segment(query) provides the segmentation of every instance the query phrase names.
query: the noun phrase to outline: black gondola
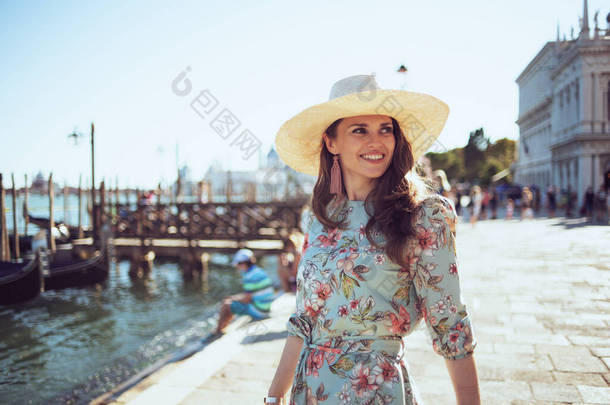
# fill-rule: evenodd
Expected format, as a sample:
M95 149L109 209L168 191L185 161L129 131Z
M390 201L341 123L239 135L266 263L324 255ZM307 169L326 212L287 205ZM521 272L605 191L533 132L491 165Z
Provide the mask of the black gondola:
M44 283L44 290L53 290L74 287L79 287L97 284L107 280L109 273L109 262L105 247L95 251L92 257L85 259L75 258L71 255L72 249L71 245L63 246L59 245L56 252L50 260L48 271L43 271ZM61 251L64 247L64 252Z
M37 256L33 256L21 263L9 262L0 262L0 305L9 305L24 302L32 299L36 297L40 294L42 281L40 264Z
M79 230L77 226L73 226L64 224L60 222L61 223L55 223L57 234L54 233L56 241L59 243L67 242L70 240L78 238ZM27 216L28 222L37 226L41 229L48 229L49 225L49 219L44 217L34 217L28 213ZM82 232L84 237L90 237L92 232L88 229L83 228Z

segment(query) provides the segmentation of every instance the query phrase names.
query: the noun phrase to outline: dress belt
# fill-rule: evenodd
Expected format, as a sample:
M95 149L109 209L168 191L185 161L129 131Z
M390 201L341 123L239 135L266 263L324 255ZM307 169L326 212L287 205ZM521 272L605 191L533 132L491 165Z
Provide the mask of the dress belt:
M340 337L343 341L358 340L372 340L376 341L399 340L401 344L401 349L398 355L393 359L397 361L403 357L406 350L402 336L392 335L386 335L384 336L342 336L332 337L327 339L326 342L332 341L334 338ZM330 347L306 341L303 348L303 354L311 349L324 351L333 354L342 354L349 353L344 348L338 347Z

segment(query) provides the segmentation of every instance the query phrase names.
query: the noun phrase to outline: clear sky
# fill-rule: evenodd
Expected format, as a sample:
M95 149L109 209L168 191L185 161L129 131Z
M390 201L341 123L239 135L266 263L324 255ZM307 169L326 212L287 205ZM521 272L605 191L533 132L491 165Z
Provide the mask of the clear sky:
M262 143L261 154L266 155L281 124L304 108L327 100L330 88L336 80L350 75L375 73L381 88L400 88L432 94L450 105L450 115L439 141L448 148L465 145L469 132L481 126L492 140L507 137L517 139L518 94L515 79L545 43L555 39L557 23L569 39L571 25L577 35L583 0L441 1L232 1L228 2L182 1L178 2L144 1L0 1L0 173L14 173L22 184L24 174L53 171L55 180L76 185L79 174L89 176L89 144L90 122L96 126L96 179L118 177L121 186L153 186L161 179L174 180L177 161L190 167L194 178L199 179L215 160L225 169L246 170L258 166L258 155L247 160L209 126L211 119L198 116L189 105L195 94L206 88L219 102L219 108L228 108ZM190 96L180 97L171 91L172 80L188 66L193 90ZM596 9L600 9L600 26L606 28L605 16L610 11L602 0L590 0L589 4L590 26ZM86 135L77 146L66 136L75 129ZM395 71L403 63L409 70L405 77Z

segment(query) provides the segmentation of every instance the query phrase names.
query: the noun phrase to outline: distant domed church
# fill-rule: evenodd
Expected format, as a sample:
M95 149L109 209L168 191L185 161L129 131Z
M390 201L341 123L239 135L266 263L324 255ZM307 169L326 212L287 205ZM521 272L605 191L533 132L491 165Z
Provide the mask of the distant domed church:
M558 26L556 40L545 44L516 80L519 88L519 116L516 122L519 127L519 142L517 160L513 166L515 181L523 185L536 185L544 190L551 184L564 191L569 188L578 195L578 207L582 205L585 192L589 186L596 192L600 187L610 188L610 14L608 14L606 29L598 28L597 13L594 18L595 26L590 30L587 0L585 0L579 35L566 40L565 35L561 40Z

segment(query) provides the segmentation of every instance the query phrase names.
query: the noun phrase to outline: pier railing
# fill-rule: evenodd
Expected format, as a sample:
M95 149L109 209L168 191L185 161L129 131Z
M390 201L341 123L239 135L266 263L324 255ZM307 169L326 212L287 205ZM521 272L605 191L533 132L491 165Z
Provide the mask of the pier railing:
M134 209L133 205L121 204L111 206L111 219L115 238L126 237L169 239L230 240L236 241L266 239L278 240L285 239L291 232L298 231L302 209L308 200L302 198L288 201L262 202L195 203L158 204L150 205L138 204Z

